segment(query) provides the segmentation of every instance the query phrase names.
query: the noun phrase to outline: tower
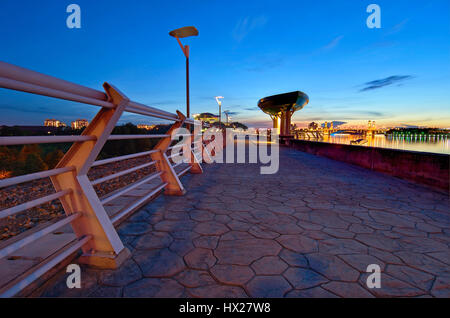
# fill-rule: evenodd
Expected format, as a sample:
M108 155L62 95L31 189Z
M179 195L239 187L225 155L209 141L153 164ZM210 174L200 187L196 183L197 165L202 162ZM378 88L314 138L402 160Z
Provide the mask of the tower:
M258 106L262 111L270 116L273 122L273 126L274 130L278 131L281 139L287 139L292 137L290 129L291 125L291 119L294 112L301 109L309 103L309 96L300 91L295 91L293 92L266 97L259 100Z

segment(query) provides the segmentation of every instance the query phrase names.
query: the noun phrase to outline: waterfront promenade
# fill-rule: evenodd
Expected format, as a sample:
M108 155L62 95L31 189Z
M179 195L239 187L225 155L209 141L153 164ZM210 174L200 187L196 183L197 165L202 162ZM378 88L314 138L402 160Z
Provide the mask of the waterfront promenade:
M82 268L82 289L67 289L65 280L68 275L62 272L45 286L36 292L35 296L62 297L302 297L450 297L450 220L448 195L426 187L344 163L286 148L280 148L280 170L275 175L260 175L258 164L220 164L204 165L204 173L199 175L186 175L183 180L187 193L182 197L159 196L119 226L118 231L123 241L132 253L132 257L119 270L107 271ZM377 264L382 268L380 289L367 289L366 283L368 264Z

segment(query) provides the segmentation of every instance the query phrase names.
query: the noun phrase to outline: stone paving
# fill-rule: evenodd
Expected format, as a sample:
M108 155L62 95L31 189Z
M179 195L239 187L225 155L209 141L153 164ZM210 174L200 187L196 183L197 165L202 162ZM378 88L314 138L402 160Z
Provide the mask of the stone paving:
M343 163L285 148L280 148L280 171L273 175L260 175L258 164L224 164L204 165L205 174L199 175L187 175L182 180L188 192L184 197L161 196L136 213L118 228L122 240L132 252L132 258L116 271L104 271L82 268L82 289L67 290L64 273L43 291L43 296L121 297L450 297L450 219L448 195L412 183ZM378 264L382 269L380 290L366 288L367 270L368 264Z

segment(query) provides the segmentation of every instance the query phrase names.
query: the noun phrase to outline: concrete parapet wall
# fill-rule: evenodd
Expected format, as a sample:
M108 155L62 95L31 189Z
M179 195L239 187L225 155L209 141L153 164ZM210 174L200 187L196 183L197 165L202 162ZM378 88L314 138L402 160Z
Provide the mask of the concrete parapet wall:
M389 174L393 176L428 185L449 192L450 169L450 155L392 149L350 145L338 144L300 140L292 140L290 146L295 149L316 155L324 156L333 159L360 166L369 169Z

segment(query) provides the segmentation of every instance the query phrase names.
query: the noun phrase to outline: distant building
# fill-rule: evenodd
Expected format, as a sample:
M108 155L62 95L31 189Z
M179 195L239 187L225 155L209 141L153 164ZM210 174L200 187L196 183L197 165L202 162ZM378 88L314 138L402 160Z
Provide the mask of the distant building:
M46 119L44 122L44 126L49 127L65 127L66 125L66 124L58 120L54 119Z
M151 130L155 128L157 126L155 125L150 125L140 124L136 126L138 127L136 128L142 129Z
M89 124L88 120L84 119L79 119L77 120L72 122L71 125L72 129L81 129L88 126Z

